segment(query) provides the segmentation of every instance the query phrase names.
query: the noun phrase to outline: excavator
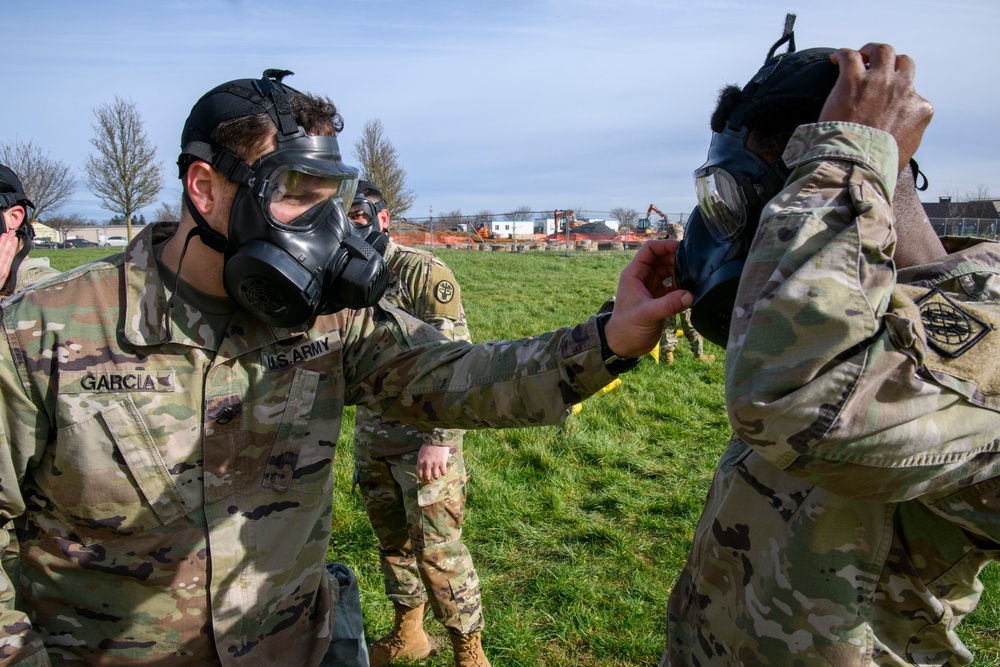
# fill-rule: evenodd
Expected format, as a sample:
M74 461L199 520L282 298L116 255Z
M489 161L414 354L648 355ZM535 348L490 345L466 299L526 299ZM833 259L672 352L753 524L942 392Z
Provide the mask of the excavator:
M646 218L647 225L644 229L640 228L640 233L648 235L654 234L654 228L652 222L651 216L654 212L659 215L662 220L661 227L665 227L669 217L652 204L651 203L647 209Z
M555 210L554 213L555 227L558 233L565 233L567 225L571 231L577 224L575 220L575 213L571 210Z

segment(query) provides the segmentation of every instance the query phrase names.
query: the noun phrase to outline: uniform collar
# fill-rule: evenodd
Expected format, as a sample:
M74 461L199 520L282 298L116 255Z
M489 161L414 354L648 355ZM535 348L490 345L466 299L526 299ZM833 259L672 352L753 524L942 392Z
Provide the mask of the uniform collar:
M239 308L233 315L224 338L217 351L212 336L206 332L202 335L198 326L178 327L179 318L191 318L192 314L176 308L170 318L167 312L168 289L172 289L173 285L166 285L158 269L154 246L167 240L177 231L178 222L159 222L144 227L126 249L124 255L124 309L124 336L127 341L136 346L155 346L170 343L213 350L223 357L234 356L300 335L301 331L273 328L253 318Z

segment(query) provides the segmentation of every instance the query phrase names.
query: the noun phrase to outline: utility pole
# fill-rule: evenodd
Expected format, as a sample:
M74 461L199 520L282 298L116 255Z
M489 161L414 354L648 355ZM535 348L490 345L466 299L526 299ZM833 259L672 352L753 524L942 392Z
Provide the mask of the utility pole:
M433 250L434 242L434 237L433 214L433 207L432 204L429 208L429 216L430 238L430 246Z

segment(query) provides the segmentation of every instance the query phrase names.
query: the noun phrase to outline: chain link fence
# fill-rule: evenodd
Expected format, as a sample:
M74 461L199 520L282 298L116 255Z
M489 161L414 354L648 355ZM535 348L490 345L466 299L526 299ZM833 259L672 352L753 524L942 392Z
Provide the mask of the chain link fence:
M930 218L930 222L938 236L968 236L998 240L998 226L1000 226L1000 220L984 218L966 218Z

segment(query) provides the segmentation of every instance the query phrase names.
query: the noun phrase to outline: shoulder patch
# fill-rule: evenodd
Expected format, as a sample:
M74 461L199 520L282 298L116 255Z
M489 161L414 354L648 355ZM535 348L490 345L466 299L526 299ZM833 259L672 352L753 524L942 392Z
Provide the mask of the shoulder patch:
M968 351L991 330L990 325L947 297L942 291L935 289L917 303L928 344L944 356L956 358Z
M434 292L435 298L441 303L446 304L451 302L455 296L455 286L448 280L441 280L435 285Z

